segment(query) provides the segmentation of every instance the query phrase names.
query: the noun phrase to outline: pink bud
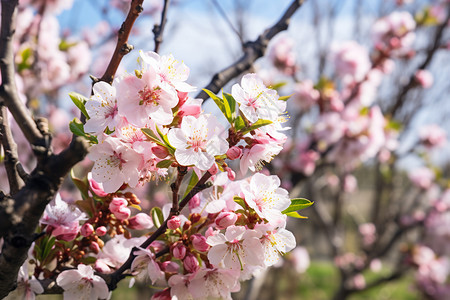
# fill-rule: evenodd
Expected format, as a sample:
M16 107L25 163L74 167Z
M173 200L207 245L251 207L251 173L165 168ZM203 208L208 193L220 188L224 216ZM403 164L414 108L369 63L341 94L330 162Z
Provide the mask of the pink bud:
M169 153L166 147L160 145L156 145L151 148L152 153L157 157L161 159L162 159L166 158L169 154Z
M219 170L217 164L214 162L210 169L207 171L212 175L218 174L217 173Z
M179 269L179 265L176 263L172 261L166 261L161 263L161 269L166 272L173 273L178 273Z
M94 269L99 272L102 273L107 273L111 272L111 270L107 264L102 260L101 259L97 259L95 263Z
M174 230L180 227L181 223L181 219L177 216L172 216L172 217L167 223L168 228Z
M89 172L88 177L89 185L91 189L97 196L101 197L105 197L109 194L105 192L104 191L102 187L101 187L99 183L98 183L92 178L92 174L90 173Z
M128 219L128 223L129 222L127 227L131 229L141 230L150 228L154 225L152 220L150 216L148 214L142 213L138 213L138 214Z
M198 194L197 193L194 197L193 196L189 202L189 209L191 210L199 206L201 202L201 200Z
M87 237L91 235L94 231L94 229L92 225L93 224L88 223L84 223L86 224L82 224L84 225L82 226L80 231L82 236Z
M234 147L229 148L226 153L227 157L231 160L234 160L240 158L242 154L242 150L238 147L236 146L232 146Z
M104 236L107 232L107 230L105 226L101 226L96 229L96 234L99 236Z
M235 213L231 212L220 212L215 221L215 223L219 229L224 229L228 227L229 226L234 225L237 219L237 215Z
M172 298L170 293L170 289L168 288L167 288L163 290L163 291L155 293L152 297L151 299L154 300L171 300Z
M183 265L185 270L190 273L193 273L199 269L199 263L195 256L190 253L188 253L183 261Z
M231 181L235 180L236 175L234 171L230 168L227 168L226 171L227 171L227 175L230 181L231 179Z
M128 203L127 199L116 197L110 202L109 209L114 215L118 220L124 220L131 216L131 210L127 207Z
M98 254L100 250L100 247L97 242L91 242L91 245L90 243L89 247L95 254Z
M186 253L186 248L183 244L179 243L175 245L176 246L172 248L172 254L175 258L179 259L183 259L185 257Z
M204 252L208 250L209 248L209 246L206 241L206 237L203 236L199 234L193 234L190 238L191 241L193 246L197 251Z
M433 84L433 75L427 70L425 70L421 69L423 70L418 70L415 74L415 78L418 83L424 88L426 89L431 87Z

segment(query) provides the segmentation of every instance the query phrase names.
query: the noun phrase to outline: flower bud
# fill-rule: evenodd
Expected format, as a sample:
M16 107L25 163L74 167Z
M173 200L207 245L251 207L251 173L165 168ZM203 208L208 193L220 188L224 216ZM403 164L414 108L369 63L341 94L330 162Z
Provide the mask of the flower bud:
M212 175L218 174L217 173L219 170L217 164L214 162L210 169L207 171Z
M157 145L153 147L152 146L151 150L154 155L159 158L162 159L166 158L169 154L169 153L166 147L159 145Z
M229 148L226 153L227 157L231 160L234 160L240 158L242 154L242 150L238 147L236 146L232 146L234 147Z
M230 168L228 168L226 169L227 173L227 177L228 175L229 180L234 181L236 176L235 172Z
M190 239L194 248L198 251L200 252L204 252L208 250L209 248L209 246L206 241L206 237L205 237L200 234L195 234L191 235Z
M98 254L100 250L100 247L98 243L96 242L91 242L91 245L90 243L89 248L96 254Z
M165 261L161 263L161 268L164 272L173 273L178 273L179 269L179 265L176 263L172 261Z
M181 219L177 216L172 216L172 217L167 223L168 228L174 230L180 227L181 223Z
M183 244L179 243L172 248L172 253L173 257L174 257L181 260L182 259L185 257L186 253L186 248Z
M198 194L197 194L191 198L189 202L189 209L191 210L199 206L201 202L201 200Z
M153 222L151 218L148 214L142 213L138 213L138 214L128 219L128 228L133 229L139 230L148 229L154 226Z
M101 226L96 229L96 234L99 236L104 236L107 232L107 230L105 226Z
M95 263L94 268L95 270L101 273L107 273L111 272L111 270L107 264L102 260L101 259L97 259Z
M215 221L215 223L219 229L224 229L228 227L229 226L234 225L236 221L238 216L235 213L231 212L220 212Z
M110 202L109 209L114 215L118 220L124 220L130 217L131 213L131 210L127 207L128 203L127 199L116 197Z
M93 224L87 223L85 223L81 228L80 232L82 236L87 237L91 235L94 231L94 229L92 225Z
M103 190L103 187L92 178L92 173L88 173L88 179L89 185L91 189L97 196L101 197L105 197L109 194Z
M185 270L190 273L193 273L199 269L199 263L195 256L190 253L188 253L183 261L183 265Z
M190 218L191 223L198 223L196 222L200 221L201 217L201 214L197 213L193 213L192 215L191 213L189 220Z

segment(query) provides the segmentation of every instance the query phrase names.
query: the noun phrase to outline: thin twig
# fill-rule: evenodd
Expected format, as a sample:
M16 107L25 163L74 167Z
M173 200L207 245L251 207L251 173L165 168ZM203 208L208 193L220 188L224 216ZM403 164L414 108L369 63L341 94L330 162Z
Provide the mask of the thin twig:
M158 53L159 51L160 46L163 41L163 34L167 20L167 11L169 6L170 0L165 0L164 2L163 11L162 9L160 24L155 24L153 29L152 31L154 34L154 39L155 45L154 52Z
M304 0L297 0L292 2L278 22L271 27L267 29L254 41L245 43L243 47L244 55L237 61L225 69L214 75L210 83L204 88L216 93L218 93L222 87L232 79L249 70L255 61L259 58L263 56L271 39L280 32L287 29L292 16L297 10L303 4ZM205 100L210 97L202 90L196 97Z
M214 6L218 11L219 13L231 29L238 37L242 45L244 45L244 42L242 34L235 28L233 24L228 17L226 13L220 5L217 0L212 0Z

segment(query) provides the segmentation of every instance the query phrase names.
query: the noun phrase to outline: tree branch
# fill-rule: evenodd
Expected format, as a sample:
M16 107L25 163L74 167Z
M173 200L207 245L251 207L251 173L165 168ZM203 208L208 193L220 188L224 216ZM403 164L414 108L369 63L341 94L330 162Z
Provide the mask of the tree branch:
M164 0L164 4L163 9L161 15L161 20L159 25L155 24L153 29L152 31L154 34L154 39L155 45L154 52L158 53L159 51L160 46L163 40L163 32L165 28L165 26L167 22L167 11L169 6L170 0Z
M243 47L244 54L240 59L230 66L214 75L210 83L204 88L216 93L218 93L222 87L232 79L246 71L249 70L253 63L259 58L263 56L271 39L280 32L287 29L291 18L298 8L303 4L304 0L297 0L292 2L278 22L271 27L267 29L260 35L256 41L245 43ZM210 97L202 90L196 97L205 100Z
M18 0L2 0L0 43L0 61L2 84L0 87L0 102L4 102L18 124L27 139L31 145L45 146L44 136L42 134L38 129L28 110L19 97L15 81L14 55L13 50L13 36L14 36L17 11Z
M19 164L17 149L17 146L13 138L8 120L8 116L6 107L0 103L0 138L3 148L5 155L4 163L7 174L10 190L10 194L15 195L24 184L24 183L18 171L17 165Z

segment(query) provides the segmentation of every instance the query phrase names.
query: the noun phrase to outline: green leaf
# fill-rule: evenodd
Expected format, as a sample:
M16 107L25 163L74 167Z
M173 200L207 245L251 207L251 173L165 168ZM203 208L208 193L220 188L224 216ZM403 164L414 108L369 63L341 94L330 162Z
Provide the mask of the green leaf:
M70 175L71 179L75 185L79 190L81 194L83 199L89 198L88 189L89 191L89 186L85 179L83 180L76 177L75 176L72 168L70 172Z
M244 208L246 208L246 204L244 199L240 197L236 196L233 197L234 202L235 202Z
M163 161L158 162L156 166L156 167L161 168L168 168L172 165L173 161L171 160L161 160Z
M289 213L298 211L299 210L306 208L312 205L313 205L314 202L312 202L309 200L302 198L296 198L291 200L291 203L289 207L283 211L281 212L284 214L289 215Z
M206 89L203 89L203 91L205 91L212 100L213 98L213 100L221 111L224 112L225 108L224 109L224 104L222 99L214 94L214 93Z
M246 125L244 119L240 116L239 116L235 119L234 123L236 130L240 130L244 128Z
M141 130L144 134L145 135L153 142L158 144L159 145L166 147L166 146L157 136L150 128L141 128Z
M185 198L187 195L197 183L199 180L198 176L197 175L193 170L192 173L192 174L188 184L185 191L183 198Z
M286 213L287 216L295 218L304 219L305 219L309 218L301 215L297 212L289 212L291 213Z
M157 125L155 126L159 135L167 148L169 152L173 155L175 151L175 148L172 146L171 145L167 137L167 135L163 134L160 130Z
M151 216L155 227L158 228L164 223L164 219L162 211L159 207L153 207L151 210Z
M227 118L230 124L232 124L234 119L236 119L237 115L236 109L237 103L233 96L230 94L221 92L224 98L224 103L228 118Z
M69 123L69 125L70 131L75 134L75 135L84 137L92 143L94 144L98 144L98 142L97 137L89 134L86 134L84 131L84 126L79 119L75 118Z
M242 134L245 134L251 131L259 128L263 126L268 125L274 123L272 122L273 121L260 119L258 120L250 126L246 128L242 131Z
M89 119L90 118L85 108L85 104L88 99L82 95L78 93L74 92L70 92L72 93L69 93L69 96L73 102L80 110L87 119Z
M293 94L285 96L283 96L279 97L278 100L287 101Z
M277 90L286 85L287 83L286 81L282 81L277 83L276 83L268 87L268 88L272 89Z

